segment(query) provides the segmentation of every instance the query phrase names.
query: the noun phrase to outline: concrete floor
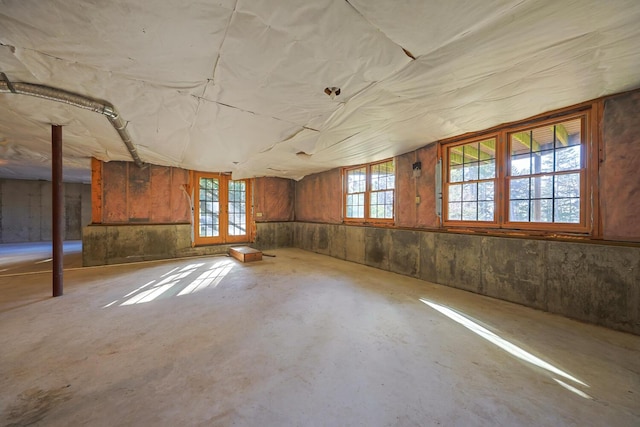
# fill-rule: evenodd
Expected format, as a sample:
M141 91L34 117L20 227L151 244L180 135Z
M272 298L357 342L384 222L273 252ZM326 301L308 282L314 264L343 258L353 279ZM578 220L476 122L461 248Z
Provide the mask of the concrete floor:
M0 425L93 426L133 425L308 426L561 426L640 426L640 337L608 330L492 299L296 249L280 249L260 262L242 264L228 257L210 257L68 270L65 274L65 297L50 299L50 273L0 276Z

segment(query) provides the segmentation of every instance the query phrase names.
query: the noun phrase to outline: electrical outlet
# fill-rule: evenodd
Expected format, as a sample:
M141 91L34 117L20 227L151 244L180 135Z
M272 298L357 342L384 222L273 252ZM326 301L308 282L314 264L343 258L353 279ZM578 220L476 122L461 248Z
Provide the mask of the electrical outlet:
M256 217L262 217L263 215L263 213L259 212L257 214L256 212Z
M415 203L418 204L422 201L421 200L420 196L416 196L415 199Z

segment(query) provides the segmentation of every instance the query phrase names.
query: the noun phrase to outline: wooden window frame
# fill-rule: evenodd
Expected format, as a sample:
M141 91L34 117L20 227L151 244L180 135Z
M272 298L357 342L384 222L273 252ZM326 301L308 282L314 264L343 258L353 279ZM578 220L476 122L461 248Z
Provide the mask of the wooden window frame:
M597 180L598 142L598 130L595 118L598 112L596 103L581 106L571 110L556 112L543 117L525 120L465 138L450 141L440 142L440 155L442 159L442 180L443 184L442 199L442 221L443 227L454 230L459 229L479 230L483 229L559 235L593 235L597 225L597 216L595 211L597 191L595 184ZM510 200L509 185L511 178L510 135L520 132L569 121L581 117L581 148L580 187L580 223L523 222L511 221L509 217L509 204ZM494 221L474 221L452 220L448 219L449 207L450 164L449 159L450 148L491 138L496 136L496 170L494 202ZM553 175L559 175L554 170Z
M349 224L362 224L383 225L387 226L394 225L397 208L397 194L396 190L397 184L397 167L395 158L390 158L370 163L347 167L343 168L342 172L343 190L342 205L343 203L343 222ZM371 187L371 167L392 161L393 163L394 186L393 191L393 211L392 218L370 218L371 195L373 191ZM347 196L354 193L348 193L348 184L347 175L349 171L355 170L365 168L366 182L366 186L364 194L364 218L353 218L347 217Z
M500 176L500 172L502 161L502 150L499 149L499 133L494 133L485 134L471 138L458 141L454 143L448 144L443 147L443 207L443 224L450 226L479 227L499 227L499 205L498 201L501 194ZM461 146L481 141L487 140L493 138L496 140L495 159L496 164L495 177L493 178L494 186L494 221L448 220L449 199L449 194L448 190L450 183L449 165L450 148ZM469 181L461 181L461 185ZM482 180L475 180L476 183Z

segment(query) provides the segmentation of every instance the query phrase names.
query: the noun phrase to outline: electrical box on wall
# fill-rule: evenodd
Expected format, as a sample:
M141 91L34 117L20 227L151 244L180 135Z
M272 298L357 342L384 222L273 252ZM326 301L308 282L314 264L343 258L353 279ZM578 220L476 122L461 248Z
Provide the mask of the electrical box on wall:
M421 173L421 163L422 162L418 161L412 164L413 176L415 178L420 177Z

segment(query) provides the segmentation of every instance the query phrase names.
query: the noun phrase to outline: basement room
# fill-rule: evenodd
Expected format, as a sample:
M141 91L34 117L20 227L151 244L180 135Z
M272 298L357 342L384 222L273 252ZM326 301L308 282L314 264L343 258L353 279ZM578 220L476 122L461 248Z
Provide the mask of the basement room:
M594 1L508 0L395 1L369 0L206 0L196 1L0 0L0 426L640 426L640 2L633 0Z

